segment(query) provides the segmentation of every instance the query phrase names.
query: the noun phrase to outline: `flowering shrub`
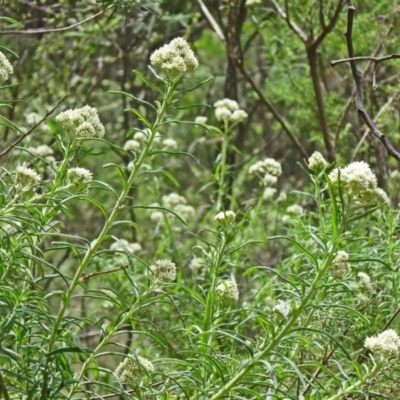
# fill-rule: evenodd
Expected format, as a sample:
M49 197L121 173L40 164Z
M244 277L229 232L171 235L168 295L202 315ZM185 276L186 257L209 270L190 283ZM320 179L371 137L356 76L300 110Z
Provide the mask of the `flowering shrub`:
M236 100L225 98L214 103L215 112L211 117L197 116L194 122L178 120L187 91L187 74L197 80L195 72L199 64L188 42L178 37L151 54L152 76L133 71L142 84L154 91L154 104L126 92L118 92L140 106L126 109L138 119L119 144L112 141L102 119L102 112L91 105L59 112L49 142L19 150L27 160L3 171L0 201L1 353L0 389L4 398L41 399L115 398L156 399L221 399L225 398L324 399L331 400L383 392L382 380L398 381L400 347L398 313L399 214L377 183L375 174L367 163L359 160L344 167L328 164L320 153L314 153L303 167L310 184L303 192L289 191L285 179L285 163L254 153L244 160L242 171L234 171L228 163L228 152L235 149L234 140L238 127L250 118ZM183 174L201 175L198 160L184 150L178 135L171 137L177 123L188 129L204 130L205 140L215 140L217 152L212 172L207 174L207 184L195 191L178 183ZM0 80L6 80L13 71L9 61L0 53ZM173 160L185 157L187 163L173 169ZM122 155L123 163L112 162L112 152ZM246 1L247 7L258 8L259 1ZM238 179L230 192L229 183L236 172Z

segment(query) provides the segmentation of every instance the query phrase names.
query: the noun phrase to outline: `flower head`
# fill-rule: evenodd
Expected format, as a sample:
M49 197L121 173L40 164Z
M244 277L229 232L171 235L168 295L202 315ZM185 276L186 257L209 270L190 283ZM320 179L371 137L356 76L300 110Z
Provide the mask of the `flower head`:
M203 116L197 116L194 122L198 124L205 125L207 122L207 117Z
M322 169L328 164L326 160L324 158L321 153L316 151L317 152L314 152L308 160L309 168L313 170L318 171Z
M90 182L92 181L92 173L88 170L84 168L78 167L74 167L76 168L72 168L68 169L67 174L67 179L68 183L76 188L78 188L82 185L86 185ZM85 193L88 189L88 186L87 186L84 191Z
M271 158L267 158L261 161L258 161L254 164L250 166L249 171L250 174L254 174L259 176L264 186L268 187L273 185L277 183L278 178L282 173L281 164L275 160Z
M304 212L304 210L302 206L296 204L290 205L292 206L287 207L287 212L293 214L302 215Z
M400 338L394 329L389 329L384 331L376 336L366 338L364 345L366 349L370 350L374 356L376 358L380 361L387 361L392 358L397 358L400 354Z
M232 302L233 301L238 301L239 297L239 293L238 289L237 284L234 280L226 280L222 282L216 287L216 291L219 297L222 301Z
M36 173L33 169L29 168L24 165L22 165L17 167L15 177L15 183L18 187L23 188L29 188L35 184L40 182L42 180L41 179L40 175Z
M330 173L328 177L335 191L338 191L340 185L343 192L347 193L351 198L361 205L366 206L375 204L388 203L389 200L385 192L381 189L377 187L377 180L375 175L365 161L351 163L344 168L337 167Z
M214 220L218 222L219 224L223 226L230 225L233 223L236 217L236 215L233 211L229 210L228 211L224 211L220 212L216 215L215 214Z
M234 123L239 123L245 120L248 116L248 115L244 110L240 109L238 110L236 110L230 115L229 120Z
M118 366L115 371L115 374L118 376L122 383L130 385L132 387L139 385L143 378L147 377L151 373L154 371L154 367L152 363L148 360L140 356L136 356L135 358L128 357L123 360Z
M0 53L0 83L6 81L9 77L14 71L12 66L11 64L5 55L1 52Z
M346 251L341 250L336 253L336 254L332 262L331 269L331 273L334 278L339 279L344 279L344 278L351 270L351 266L347 261L348 259L348 255Z
M263 194L263 199L266 201L272 200L273 198L276 194L277 190L275 189L276 188L266 187Z
M130 139L125 142L124 147L123 149L126 151L134 151L138 150L141 146L140 142L139 141L134 139Z
M175 80L180 78L186 73L197 68L198 62L193 52L184 38L176 38L153 53L150 58L151 65L161 68L166 73L171 80Z
M358 274L357 275L360 280L360 286L362 286L369 290L372 290L371 279L369 275L363 272L358 272Z
M176 150L178 146L176 141L175 140L171 138L166 138L168 139L164 139L163 142L162 142L165 148L171 150Z
M75 133L76 137L81 138L101 138L105 135L105 130L99 118L98 113L96 109L87 105L83 107L76 109L70 109L60 113L56 118L56 121L65 129L75 129Z
M177 273L176 271L176 267L175 263L171 262L170 260L165 259L161 260L157 260L154 266L150 267L153 273L156 280L156 281L161 282L174 281L176 278Z

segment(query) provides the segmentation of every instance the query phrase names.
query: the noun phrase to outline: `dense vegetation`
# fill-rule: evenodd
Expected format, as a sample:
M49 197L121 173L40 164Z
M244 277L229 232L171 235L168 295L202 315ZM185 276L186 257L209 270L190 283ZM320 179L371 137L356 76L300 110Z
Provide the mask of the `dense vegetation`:
M18 1L2 5L0 63L0 163L0 399L33 399L398 399L400 390L399 195L400 132L398 94L398 1L381 0L352 4L349 0L307 1L266 0L196 1L105 0L101 1Z

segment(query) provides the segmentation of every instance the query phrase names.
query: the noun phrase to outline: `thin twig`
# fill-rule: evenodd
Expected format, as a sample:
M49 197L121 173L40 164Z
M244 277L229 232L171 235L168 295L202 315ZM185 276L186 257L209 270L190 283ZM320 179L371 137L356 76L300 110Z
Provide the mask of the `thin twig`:
M380 63L380 62L392 59L398 59L400 58L400 54L391 54L393 55L388 55L379 57L365 56L359 56L357 57L340 59L331 61L330 64L331 66L335 66L339 64L354 61L371 61L375 63Z
M390 155L400 162L400 153L396 151L387 137L376 126L366 111L364 106L362 94L361 83L362 78L357 68L356 62L354 59L354 51L352 37L355 8L352 4L350 0L346 0L348 10L347 31L345 35L346 39L349 57L353 60L349 61L352 73L355 82L356 92L355 97L357 112L372 132L382 143L385 147L389 155Z
M8 153L17 145L24 139L29 135L43 122L63 103L68 96L71 89L71 87L66 94L63 97L52 109L47 112L46 112L45 116L28 131L21 136L8 146L7 148L0 152L0 157L1 157Z
M348 112L353 102L355 94L355 88L353 88L352 92L345 106L338 123L335 134L334 144L334 148L336 148L338 143L339 139L340 132L344 124L345 119ZM371 57L375 57L379 53L387 39L390 34L394 28L395 24L391 24L374 50ZM369 61L366 66L363 72L363 75L367 74L373 64L372 61Z
M221 29L216 21L202 0L197 0L198 3L203 14L207 21L210 25L212 29L216 34L221 41L222 43L226 44L225 36L224 35Z
M93 277L97 277L96 276L109 274L123 270L128 268L128 266L126 265L124 266L118 267L110 270L91 273L80 278L80 281L81 283Z
M375 117L373 121L375 123L377 123L379 119L384 113L392 103L394 101L398 94L398 92L397 92L392 96L391 96L385 104L384 104ZM354 149L353 155L351 159L351 163L353 161L357 154L360 148L369 134L370 130L368 127L364 132L363 136L362 137L358 143L355 150Z
M112 7L110 5L99 12L83 20L72 25L60 28L44 29L19 30L8 30L0 31L0 34L5 35L11 34L16 35L40 34L57 32L61 32L70 30L87 22L101 15L106 11Z

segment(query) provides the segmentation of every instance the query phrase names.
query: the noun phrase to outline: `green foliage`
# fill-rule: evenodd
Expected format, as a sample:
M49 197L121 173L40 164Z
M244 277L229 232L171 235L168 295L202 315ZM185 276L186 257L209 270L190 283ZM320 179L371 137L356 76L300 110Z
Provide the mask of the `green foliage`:
M365 130L345 104L353 91L347 64L329 68L329 61L346 56L344 10L312 55L299 30L312 41L334 17L338 2L273 2L267 6L235 1L218 5L206 1L201 12L195 2L108 1L43 3L36 6L23 2L13 2L5 8L9 17L0 17L6 40L1 50L15 71L1 83L1 99L0 252L0 397L7 399L254 399L286 399L397 398L400 387L399 273L400 241L398 232L400 175L395 169L391 174L376 142L360 140ZM396 4L382 0L370 5L360 5L353 29L364 39L354 38L357 54L396 51L390 24L396 16ZM379 64L376 74L378 90L369 90L370 80L364 80L365 102L394 144L399 140L393 132L398 119L394 112L396 60ZM328 153L322 120L325 116L337 163L329 163L316 152L306 161L283 127L282 120L310 155L315 148ZM207 26L220 25L225 43ZM370 163L350 161L355 153ZM170 44L178 36L192 42L193 54L182 38ZM243 55L243 64L236 64L234 55ZM319 83L322 97L318 97L314 77Z

